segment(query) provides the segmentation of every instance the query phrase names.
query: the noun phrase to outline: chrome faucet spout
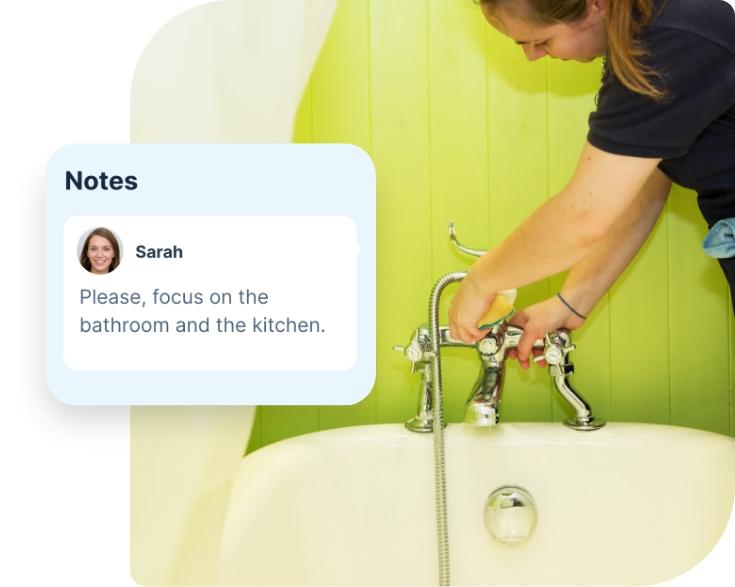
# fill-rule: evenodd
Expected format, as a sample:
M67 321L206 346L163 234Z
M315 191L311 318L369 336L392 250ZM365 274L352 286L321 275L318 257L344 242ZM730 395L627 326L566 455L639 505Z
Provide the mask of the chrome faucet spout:
M556 388L562 397L574 411L574 417L565 420L564 424L571 429L582 431L590 431L599 429L605 425L605 421L594 417L589 405L572 387L567 377L574 372L573 364L569 361L568 354L575 348L571 341L570 334L566 331L560 330L546 336L546 343L545 351L542 357L547 363Z
M524 333L522 328L511 325L504 321L491 327L485 337L476 343L470 344L452 338L448 326L439 326L439 300L446 286L467 276L467 272L453 272L443 276L434 284L429 301L429 324L423 324L416 329L409 344L404 347L395 345L393 349L402 352L411 363L411 372L421 372L419 403L417 415L406 422L406 428L416 432L431 432L438 423L437 431L445 426L442 407L443 397L440 347L477 347L481 362L481 370L467 401L464 421L475 426L488 427L498 424L505 369L505 362L508 350L517 348ZM577 430L597 430L606 423L593 417L590 407L571 386L567 377L574 371L567 355L574 349L569 332L565 330L558 330L547 334L543 340L536 340L532 346L543 351L533 361L545 361L557 389L563 398L573 409L575 417L566 421L565 425ZM454 226L450 223L450 238L459 249L469 254L480 256L485 252L460 245L454 233Z
M485 427L494 426L499 420L499 411L504 371L503 365L483 369L466 403L464 423Z
M481 365L480 373L472 388L469 398L466 402L464 422L475 426L488 427L495 425L499 419L501 398L505 368L505 348L503 344L503 335L506 328L495 326L486 337L477 344Z
M493 426L499 422L506 359L508 350L517 347L523 332L521 328L503 322L492 327L486 337L477 343L477 348L481 363L480 373L466 402L464 422L475 426L488 427ZM536 341L534 347L543 348L543 341Z

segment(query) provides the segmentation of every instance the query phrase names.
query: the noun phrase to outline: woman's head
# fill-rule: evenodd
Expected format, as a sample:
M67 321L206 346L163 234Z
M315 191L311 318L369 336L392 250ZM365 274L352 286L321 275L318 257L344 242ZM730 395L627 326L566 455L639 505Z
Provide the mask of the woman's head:
M657 76L641 62L646 53L639 40L641 31L653 17L653 0L479 0L485 17L492 26L521 45L529 60L534 60L547 55L555 58L590 61L596 57L606 55L612 70L621 82L632 91L657 99L663 98L663 92L650 81Z
M604 0L483 0L481 4L485 17L492 26L521 46L529 60L535 60L547 55L551 57L565 60L590 61L605 54L607 50L607 42L604 18Z
M88 271L95 274L102 274L111 272L118 266L120 261L119 246L116 237L110 230L101 227L92 230L86 239L80 257L80 264Z

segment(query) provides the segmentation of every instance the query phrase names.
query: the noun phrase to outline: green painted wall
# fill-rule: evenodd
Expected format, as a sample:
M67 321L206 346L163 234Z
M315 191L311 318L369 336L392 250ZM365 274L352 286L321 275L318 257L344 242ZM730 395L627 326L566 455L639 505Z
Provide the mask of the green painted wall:
M460 238L472 247L485 248L502 239L540 203L558 191L570 176L583 143L600 75L600 63L585 65L544 59L529 64L519 48L487 26L473 0L342 0L299 112L295 132L296 142L340 142L357 144L371 155L377 170L377 379L370 396L350 407L259 407L249 451L289 436L340 426L403 421L415 413L418 381L392 345L406 343L415 327L426 320L428 294L435 279L447 272L466 268L472 260L452 250L447 237L448 220L456 221ZM735 435L735 332L726 283L717 265L700 251L704 228L693 193L676 187L650 242L576 336L574 383L600 416L609 420L671 423ZM562 420L565 411L553 392L545 370L522 372L514 362L506 379L502 416L505 421ZM479 367L471 351L453 348L443 354L447 420L460 421L463 404ZM520 290L519 306L540 300L556 291L564 276L558 276Z

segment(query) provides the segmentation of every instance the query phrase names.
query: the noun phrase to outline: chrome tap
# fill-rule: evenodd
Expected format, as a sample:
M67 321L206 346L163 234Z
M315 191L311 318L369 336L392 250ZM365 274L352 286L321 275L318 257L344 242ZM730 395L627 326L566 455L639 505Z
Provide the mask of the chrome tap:
M571 341L571 334L565 330L558 330L546 335L543 355L534 358L534 362L544 360L548 366L549 372L553 379L555 387L562 397L570 406L574 412L575 416L564 421L565 426L576 430L585 431L596 430L604 426L606 422L593 416L590 406L572 387L567 377L574 372L574 367L567 355L576 348Z
M480 374L466 403L465 422L479 426L492 426L498 422L500 414L500 406L507 351L517 347L523 334L523 329L503 323L493 327L485 338L477 343L482 365ZM572 409L575 415L564 422L568 427L578 430L595 430L605 425L604 421L594 418L589 405L572 387L568 379L575 369L568 356L575 347L571 342L571 336L568 331L561 329L545 335L544 340L537 339L532 347L543 351L532 359L537 362L545 361L557 390Z
M507 351L517 347L523 334L523 330L504 321L491 327L485 337L476 343L466 343L451 338L448 327L438 325L438 311L439 299L444 288L450 283L459 281L467 275L463 271L445 275L435 284L430 297L430 325L425 324L418 327L406 347L394 346L395 350L402 352L412 364L412 373L421 370L421 380L418 413L405 424L411 431L428 432L433 430L434 398L440 398L436 405L441 408L442 400L441 362L440 349L447 346L476 347L481 361L481 370L466 403L465 422L473 425L487 427L495 425L499 421L500 408ZM574 411L575 416L563 422L569 427L578 430L595 430L605 425L604 421L594 418L589 405L574 390L567 378L574 370L568 356L575 347L571 342L571 335L565 330L557 330L534 342L532 347L543 350L533 361L546 361L557 390ZM450 238L460 250L478 256L484 251L463 247L456 238L453 223L450 223Z
M505 369L506 354L509 347L507 334L510 327L506 322L493 326L487 335L476 344L481 363L481 369L478 377L466 402L464 422L478 426L493 426L499 421L500 407Z
M476 426L489 427L499 423L506 360L510 349L517 348L524 329L503 322L492 327L486 337L475 343L465 343L452 338L446 325L439 327L439 347L476 347L481 363L481 370L466 402L464 422ZM568 354L576 347L572 344L570 332L561 329L546 335L543 340L537 339L532 346L542 352L532 359L537 362L545 361L558 392L574 412L574 417L565 420L564 425L577 430L595 430L605 425L604 421L594 417L589 405L573 388L568 378L575 371ZM406 422L406 428L418 432L431 432L433 428L432 375L432 362L435 356L430 347L430 331L428 325L422 325L414 332L409 344L404 347L395 346L395 350L402 352L412 364L412 373L420 370L421 380L417 415Z
M406 427L410 430L418 432L431 432L433 428L432 369L432 361L434 357L431 347L430 326L422 323L414 332L408 345L404 346L395 345L393 349L404 354L407 360L411 361L411 374L420 371L421 376L419 388L419 398L417 414L405 423ZM439 326L439 347L474 347L477 345L467 343L454 339L450 335L448 326Z
M477 343L477 348L481 363L480 373L472 388L470 395L466 402L465 415L464 419L465 423L481 426L491 426L497 423L499 419L500 405L505 367L505 357L506 347L504 343L504 334L506 323L499 326L494 326L489 334Z
M505 321L490 328L488 334L476 344L481 362L481 370L477 380L467 401L464 422L480 426L491 426L499 422L500 408L507 351L517 347L523 332L521 328L510 325ZM539 349L544 348L544 341L538 339L533 346Z

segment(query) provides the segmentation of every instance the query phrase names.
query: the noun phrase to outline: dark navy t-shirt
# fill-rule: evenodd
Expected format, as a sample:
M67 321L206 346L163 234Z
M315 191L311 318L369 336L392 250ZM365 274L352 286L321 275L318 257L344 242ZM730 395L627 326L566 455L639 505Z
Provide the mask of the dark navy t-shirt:
M668 93L663 103L627 90L606 65L595 111L590 115L588 141L602 151L623 155L663 158L658 167L676 183L697 191L699 207L709 227L721 218L735 218L735 10L726 0L662 0L657 3L658 12L653 21L644 29L641 40L649 53L645 63L660 75L658 83ZM723 262L735 305L735 258Z

